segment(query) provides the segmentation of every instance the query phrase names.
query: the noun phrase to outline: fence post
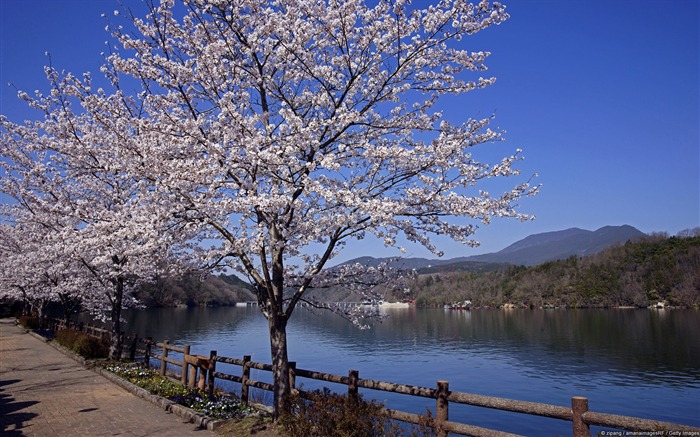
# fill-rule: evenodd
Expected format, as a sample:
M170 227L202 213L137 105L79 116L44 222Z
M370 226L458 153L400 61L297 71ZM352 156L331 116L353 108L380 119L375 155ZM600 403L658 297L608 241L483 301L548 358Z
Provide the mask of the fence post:
M188 363L189 365L189 375L188 386L191 388L195 388L195 387L197 383L197 379L198 367L194 365L192 365ZM200 380L202 376L200 372Z
M208 361L205 362L206 359L200 356L201 358L199 370L199 379L197 383L197 388L202 391L204 391L206 387L207 379L207 375L209 364L208 366Z
M168 355L168 344L169 344L168 340L163 340L162 355L160 370L160 374L161 376L165 376L166 372L166 359Z
M449 390L449 381L439 380L437 381L436 404L436 436L441 437L448 437L448 432L443 429L443 423L447 421L449 416L448 411L448 403L447 398Z
M130 348L129 355L129 361L132 362L135 360L136 351L137 347L138 339L138 334L135 333L133 336L133 341Z
M150 359L152 344L152 338L147 336L145 344L144 367L148 368L150 364Z
M182 367L181 381L182 385L187 386L188 368L188 364L186 360L186 358L190 353L190 345L185 345L184 348Z
M207 386L207 393L211 396L213 395L215 383L215 378L214 373L216 370L216 361L217 351L213 350L210 353L209 366L207 374L208 375Z
M588 411L588 398L576 396L572 398L572 411L573 433L574 437L588 437L590 434L589 425L584 422L583 414Z
M289 376L291 391L293 393L295 389L296 369L296 362L294 361L290 361L288 362L289 368Z
M357 384L359 377L359 370L350 370L348 376L349 376L348 389L348 396L352 403L357 403L359 399L358 392L358 388Z
M244 361L242 370L241 393L241 401L247 405L248 403L249 388L247 384L249 379L250 371L249 363L251 360L251 355L244 355L243 361Z

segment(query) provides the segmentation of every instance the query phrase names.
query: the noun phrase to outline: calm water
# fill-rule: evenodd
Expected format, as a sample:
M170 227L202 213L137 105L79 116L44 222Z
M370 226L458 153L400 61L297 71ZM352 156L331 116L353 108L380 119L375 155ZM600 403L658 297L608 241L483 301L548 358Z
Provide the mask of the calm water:
M441 379L449 381L450 390L567 406L573 396L588 396L590 410L700 426L700 312L691 310L520 310L508 311L496 310L452 311L410 308L389 310L390 317L370 330L360 330L332 314L314 314L302 309L297 310L288 329L290 360L295 360L299 368L344 375L351 369L358 369L362 378L432 387ZM126 331L192 346L192 353L208 355L210 350L217 350L219 355L240 358L249 353L255 361L270 362L266 321L256 308L221 308L161 309L126 312ZM528 435L571 435L571 426L569 422L451 404L450 419L480 426ZM365 390L365 397L385 401L388 408L420 413L435 405L431 400ZM305 388L318 388L320 383L299 378ZM253 378L269 381L268 373L259 371ZM240 367L221 370L240 375Z

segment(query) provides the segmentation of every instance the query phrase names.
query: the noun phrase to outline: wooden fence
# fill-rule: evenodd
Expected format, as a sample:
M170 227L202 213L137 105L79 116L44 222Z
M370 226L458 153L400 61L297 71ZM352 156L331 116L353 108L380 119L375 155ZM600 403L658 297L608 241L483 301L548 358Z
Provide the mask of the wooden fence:
M461 404L563 420L571 422L574 437L590 436L590 425L636 432L662 431L687 433L683 435L700 435L700 428L667 422L589 411L588 398L576 396L571 398L571 406L560 406L450 391L448 381L441 380L432 388L393 383L360 378L358 370L350 370L347 376L343 376L296 368L296 363L290 361L290 373L291 385L296 393L305 394L296 388L297 377L346 385L348 397L358 399L359 389L375 390L426 398L435 399L435 416L427 417L396 410L384 409L385 415L392 419L414 424L423 424L435 429L438 436L446 436L450 433L488 437L515 436L508 433L456 422L449 421L450 404ZM179 348L164 340L160 343L134 335L125 338L122 357L151 367L151 359L159 359L159 374L178 376L182 384L206 390L209 394L213 393L217 379L241 384L241 400L248 404L250 387L272 391L272 384L251 379L250 369L272 372L272 365L252 361L251 356L246 355L241 359L219 356L216 351L211 351L208 357L191 353L189 344ZM242 367L239 376L217 371L217 362ZM83 330L91 335L103 336L104 332L99 328L83 325ZM180 372L168 373L167 363L180 367ZM182 359L174 359L169 356L170 352L181 353ZM155 353L160 348L160 354Z

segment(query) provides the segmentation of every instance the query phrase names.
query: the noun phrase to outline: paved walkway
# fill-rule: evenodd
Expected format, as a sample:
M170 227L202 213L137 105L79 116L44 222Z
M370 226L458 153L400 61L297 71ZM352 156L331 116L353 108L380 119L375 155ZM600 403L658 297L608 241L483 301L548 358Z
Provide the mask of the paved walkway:
M46 343L15 326L14 319L0 319L0 436L34 436L38 437L83 436L163 436L184 437L188 436L207 437L216 436L212 432L202 429L196 429L194 424L184 423L181 418L158 407L124 390L103 377L89 370Z

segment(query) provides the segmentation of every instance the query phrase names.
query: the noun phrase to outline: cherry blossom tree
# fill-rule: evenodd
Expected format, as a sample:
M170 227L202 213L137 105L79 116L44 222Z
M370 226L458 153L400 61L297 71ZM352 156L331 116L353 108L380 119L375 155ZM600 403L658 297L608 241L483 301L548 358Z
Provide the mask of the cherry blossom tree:
M401 238L441 254L430 238L439 234L469 245L477 244L472 238L477 223L488 224L492 217L530 218L516 210L519 199L538 191L527 178L495 196L489 193L487 179L518 175L519 150L494 163L480 162L472 152L475 146L501 141L501 133L489 128L490 118L462 119L457 124L441 104L443 96L458 96L494 84L494 77L483 77L489 52L469 50L465 38L509 18L501 3L484 1L474 5L461 0L441 0L423 9L412 6L410 0L187 0L181 3L163 0L144 18L133 17L133 27L112 27L121 45L109 58L110 71L140 80L143 116L138 142L129 142L131 172L156 187L162 195L157 204L199 231L199 238L219 243L202 245L197 255L211 265L224 265L248 275L255 288L262 312L268 320L275 385L274 406L278 414L290 389L286 334L286 325L308 288L328 279L328 264L347 242L373 236L394 247Z
M0 175L0 193L15 201L0 205L0 270L2 274L0 280L0 295L28 303L43 323L44 311L49 302L59 302L64 310L64 318L69 319L79 305L84 291L88 288L82 281L81 269L66 251L66 246L60 235L66 227L71 228L75 224L70 218L55 214L45 214L36 202L37 187L42 183L35 177L28 177L32 168L35 175L41 172L34 157L28 154L25 150L8 147L14 144L3 141L0 147Z
M43 324L47 303L54 302L60 304L65 322L69 322L71 317L79 311L83 302L89 302L94 285L75 258L66 252L67 246L57 238L56 227L38 220L34 217L15 210L22 217L13 224L7 223L0 224L0 270L2 274L0 281L0 296L29 303Z
M101 88L93 92L91 77L77 78L69 74L61 74L49 66L46 71L52 91L45 95L39 93L31 97L24 93L19 95L44 115L43 119L18 125L3 117L0 121L1 134L0 153L4 176L0 191L15 201L6 207L6 215L19 225L40 224L45 234L28 235L24 245L44 246L46 256L40 260L53 270L67 263L79 266L81 282L77 284L73 281L56 283L53 288L61 288L65 297L78 297L76 286L82 290L81 302L86 308L97 315L111 320L112 343L109 357L116 358L121 348L121 309L137 303L131 294L141 281L149 280L159 273L175 244L174 234L167 231L169 226L177 226L171 219L158 213L149 197L152 193L147 184L130 176L122 165L129 157L124 155L130 141L138 141L138 109L132 105L134 101L116 93L108 95ZM37 263L29 263L33 270Z
M44 311L51 297L46 287L42 287L43 275L35 270L36 265L34 257L35 251L27 246L26 241L27 234L22 228L4 223L0 225L0 270L2 274L0 281L0 297L24 303L23 315L36 314L43 321Z

